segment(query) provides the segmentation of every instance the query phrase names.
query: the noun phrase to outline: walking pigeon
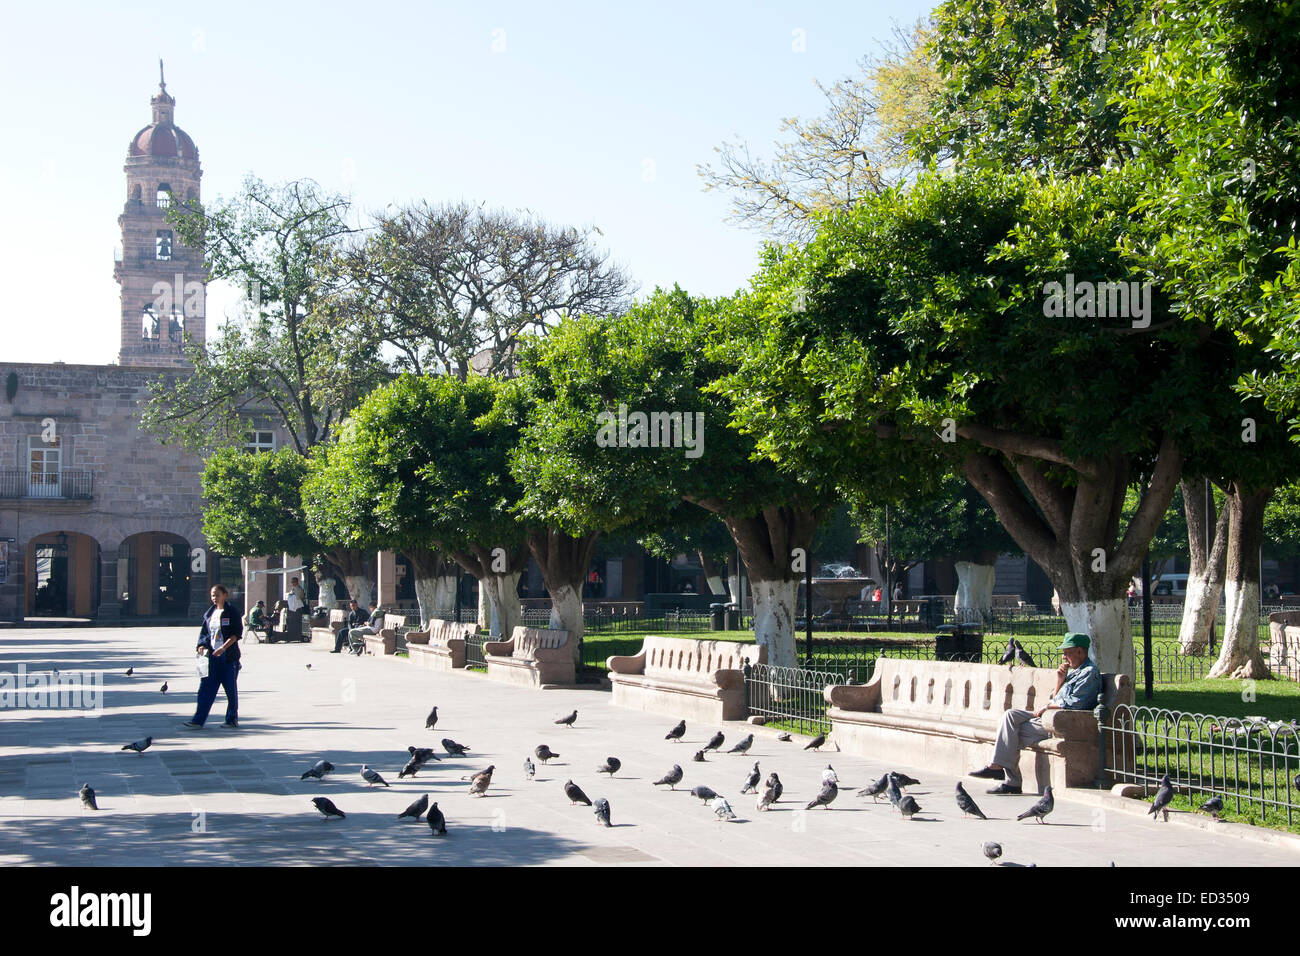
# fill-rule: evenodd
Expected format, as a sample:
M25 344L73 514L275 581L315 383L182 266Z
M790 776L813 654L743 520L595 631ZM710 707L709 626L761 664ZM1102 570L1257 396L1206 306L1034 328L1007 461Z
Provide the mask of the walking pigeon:
M913 815L922 809L917 803L914 798L909 795L904 795L901 799L899 805L899 811L905 819L910 819Z
M1170 776L1167 772L1161 779L1151 807L1148 812L1153 818L1162 813L1164 822L1168 821L1168 813L1167 806L1172 800L1174 792Z
M434 729L438 720L437 706L434 706L428 715L426 719L425 729Z
M892 773L888 775L888 781L886 791L886 795L893 807L897 809L903 796L896 776Z
M412 756L399 773L399 779L402 779L408 775L414 777L423 766L422 762Z
M680 741L685 734L686 726L685 720L682 720L666 734L665 739L668 740Z
M739 753L743 754L748 752L754 741L754 735L751 733L736 743L733 747L729 749L728 753Z
M758 762L756 762L747 776L740 794L751 793L757 793L757 788L761 775Z
M470 778L470 786L469 791L470 795L482 796L487 790L490 785L495 766L490 764L486 769L474 774Z
M772 803L776 802L777 794L777 790L773 787L767 786L762 794L758 799L756 803L756 810L760 811L764 811L768 809Z
M99 810L96 801L95 791L90 787L88 783L84 783L78 792L83 808L94 810Z
M878 802L878 798L880 794L884 793L889 783L889 774L885 774L880 778L869 785L856 792L856 796L861 797L871 796L874 802Z
M530 757L525 757L524 768L526 777L531 781L535 778L536 769L535 765Z
M606 758L604 762L597 768L597 773L608 773L612 777L621 767L621 761L616 757L611 756Z
M1221 797L1215 796L1204 802L1197 810L1210 813L1213 818L1217 820L1220 814L1223 810L1223 801Z
M417 748L409 745L407 749L409 755L422 763L432 760L437 761L442 759L433 752L432 748Z
M596 799L593 804L594 814L598 822L607 828L612 826L610 814L610 807L607 799L602 797Z
M411 803L397 818L399 820L409 817L418 821L428 808L429 804L429 798L427 792L417 800Z
M974 815L984 820L988 819L976 804L965 789L960 781L956 783L956 800L958 808L962 811L963 816L970 815Z
M712 808L716 818L720 821L730 821L736 819L736 815L727 800L720 796L713 800Z
M831 764L828 764L822 775L823 782L832 781L838 785L838 777Z
M325 819L336 817L340 819L344 819L346 814L339 810L331 800L322 796L312 798L312 802L318 811L322 813Z
M991 865L996 865L997 859L1001 857L1003 851L999 843L989 841L981 844L981 848L984 855L989 860Z
M120 750L131 750L138 753L142 753L152 745L153 740L151 736L147 736L142 740L136 741L123 746Z
M166 694L168 690L168 684L165 680L160 689L160 693Z
M920 785L920 781L905 774L894 771L891 771L892 776L896 779L899 787L904 788L911 786L916 786Z
M589 806L593 805L591 801L578 785L577 786L571 779L564 784L564 792L571 802L571 806L580 803Z
M826 743L826 734L818 734L802 749L809 750L819 751L820 747Z
M1030 817L1036 817L1040 823L1044 823L1044 818L1054 810L1054 799L1051 786L1049 784L1044 790L1043 796L1029 809L1017 816L1018 822Z
M554 721L555 724L567 726L571 728L577 720L577 711L576 709L570 714Z
M765 786L773 790L774 792L773 802L779 802L783 792L783 785L776 773L772 771L765 782Z
M669 785L670 789L675 789L675 784L682 781L684 775L682 769L679 765L674 764L671 770L660 779L654 782L654 786L666 784Z
M1032 668L1036 666L1034 661L1031 656L1018 641L1015 641L1016 657L1016 661L1024 666Z
M325 775L333 771L335 768L333 764L327 760L322 759L301 775L300 779L304 780L310 777L318 779L323 779Z
M706 802L717 799L719 795L713 790L707 786L699 785L691 789L690 794Z
M429 809L426 819L431 831L431 835L446 835L447 831L445 818L435 801Z
M810 810L818 806L822 806L828 809L830 805L836 798L838 794L838 786L834 781L829 780L824 782L818 795L805 806L805 810Z
M777 740L783 742L790 742L792 739L791 735L787 732L782 732L777 735Z
M460 756L468 752L470 748L464 745L460 744L449 738L442 738L441 743L447 753L451 755Z
M693 762L706 762L706 760L703 749L698 751L696 751L692 758Z
M363 764L360 772L363 777L371 788L377 784L383 784L386 788L390 786L378 772Z
M716 750L720 748L724 741L724 736L722 732L718 730L710 739L703 749L704 753L710 750Z
M535 748L535 756L545 764L551 759L559 758L560 754L551 751L548 745L543 744Z

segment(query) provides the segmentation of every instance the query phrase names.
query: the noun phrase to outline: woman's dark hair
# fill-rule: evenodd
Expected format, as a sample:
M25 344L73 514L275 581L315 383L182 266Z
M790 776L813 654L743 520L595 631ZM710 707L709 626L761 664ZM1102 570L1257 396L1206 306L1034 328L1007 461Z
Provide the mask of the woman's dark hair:
M228 589L223 585L218 583L211 589L219 592L228 597L229 593Z

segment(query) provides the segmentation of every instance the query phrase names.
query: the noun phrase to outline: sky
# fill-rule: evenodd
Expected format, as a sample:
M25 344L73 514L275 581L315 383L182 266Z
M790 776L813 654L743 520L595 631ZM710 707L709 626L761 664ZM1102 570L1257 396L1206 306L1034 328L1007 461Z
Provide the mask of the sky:
M700 296L727 294L745 285L755 268L762 237L727 220L726 195L705 191L697 170L723 141L745 140L757 155L770 156L782 117L818 115L826 102L815 86L856 72L859 59L933 6L923 0L791 3L274 3L114 3L23 4L8 11L0 49L0 75L8 92L0 112L0 327L4 361L103 363L115 361L120 344L120 292L111 272L126 188L122 167L132 135L148 123L162 56L179 124L199 148L204 202L234 195L249 173L272 183L308 177L351 198L359 215L394 203L468 201L535 212L554 224L599 227L604 246L631 274L643 293L676 283ZM212 286L208 298L209 335L235 301L235 292Z

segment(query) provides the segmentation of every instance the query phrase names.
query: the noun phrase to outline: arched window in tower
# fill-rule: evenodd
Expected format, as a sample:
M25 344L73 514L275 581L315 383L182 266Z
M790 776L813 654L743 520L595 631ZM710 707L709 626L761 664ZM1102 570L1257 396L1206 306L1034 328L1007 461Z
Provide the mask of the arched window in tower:
M184 331L184 318L183 314L179 309L173 308L169 316L168 327L168 336L169 340L180 342Z
M155 252L157 260L170 260L172 257L173 235L172 230L166 229L161 229L156 232Z
M142 189L141 184L137 183L132 186L130 193L130 199L135 202L140 202L142 199Z
M147 340L157 340L159 336L160 326L159 318L150 306L146 306L143 310L142 315L142 339Z
M165 183L160 183L157 190L156 199L156 205L160 208L167 208L171 206L172 202L172 190L169 184Z

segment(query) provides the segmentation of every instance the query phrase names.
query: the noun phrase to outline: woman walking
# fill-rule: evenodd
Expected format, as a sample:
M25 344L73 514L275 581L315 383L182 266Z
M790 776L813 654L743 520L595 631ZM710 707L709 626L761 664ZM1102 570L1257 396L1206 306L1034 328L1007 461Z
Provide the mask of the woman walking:
M212 604L204 615L196 648L197 656L207 661L207 674L200 679L195 716L183 726L193 729L202 728L215 700L218 686L224 689L227 699L226 719L222 727L233 728L238 726L238 708L237 677L240 666L239 640L244 632L240 611L228 602L228 589L217 583L210 592Z

